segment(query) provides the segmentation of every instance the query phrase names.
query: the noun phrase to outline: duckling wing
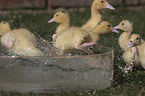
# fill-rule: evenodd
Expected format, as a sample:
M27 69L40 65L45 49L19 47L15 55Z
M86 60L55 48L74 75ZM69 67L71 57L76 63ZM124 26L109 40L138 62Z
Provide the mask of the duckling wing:
M23 29L17 29L19 30L14 30L10 32L15 36L15 44L12 48L12 52L18 54L18 55L31 56L43 56L43 54L37 47L36 49L35 38L34 33L33 35L30 31Z
M10 32L5 33L1 38L1 41L2 45L8 48L11 48L13 45L15 41L15 35Z
M23 29L18 29L11 31L14 32L15 35L19 35L18 36L28 38L26 39L33 43L36 44L36 40L37 42L35 35L28 30L26 29L21 28ZM17 38L18 38L19 37L17 37Z
M75 47L79 46L84 43L91 41L89 36L88 32L85 32L87 31L80 29L82 28L75 27L71 27L73 28L70 28L61 33L57 38L55 46L56 47L60 49L61 49L65 50L63 49L77 48Z

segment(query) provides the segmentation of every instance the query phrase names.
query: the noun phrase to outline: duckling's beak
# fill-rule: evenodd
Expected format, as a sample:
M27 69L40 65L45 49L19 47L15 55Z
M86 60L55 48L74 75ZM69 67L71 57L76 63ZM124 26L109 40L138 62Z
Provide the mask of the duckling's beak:
M55 22L54 18L53 18L49 21L48 22L48 23Z
M119 31L114 28L113 28L112 32L119 33Z
M114 10L116 9L111 5L108 3L106 7L107 8Z
M130 41L129 45L126 47L130 48L134 46L134 41Z
M115 29L120 29L120 26L118 25L113 28Z

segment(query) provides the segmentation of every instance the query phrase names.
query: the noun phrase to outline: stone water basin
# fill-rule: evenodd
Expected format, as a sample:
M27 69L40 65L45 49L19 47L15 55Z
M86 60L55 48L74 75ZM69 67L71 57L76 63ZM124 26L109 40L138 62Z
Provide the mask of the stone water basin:
M103 89L111 86L111 85L113 78L113 68L114 52L112 48L100 46L96 46L92 49L97 52L96 53L98 52L98 54L88 55L67 56L44 57L34 57L14 56L0 56L0 90L6 92L8 91L26 93L30 92L37 93L48 93L66 91L85 91L95 89Z

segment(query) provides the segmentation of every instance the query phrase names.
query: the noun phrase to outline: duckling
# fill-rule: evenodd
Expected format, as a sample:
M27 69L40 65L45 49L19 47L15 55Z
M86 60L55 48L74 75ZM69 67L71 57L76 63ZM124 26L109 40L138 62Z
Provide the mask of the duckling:
M99 36L102 34L106 34L112 32L119 33L119 31L118 31L112 27L112 23L111 25L110 23L106 21L103 21L98 25L91 31L89 33L91 37L93 43L95 43L99 41Z
M55 39L59 33L66 29L70 27L70 18L68 13L63 11L58 11L60 12L56 12L53 17L49 22L48 20L48 23L55 22L60 23L60 25L58 26L56 30L56 35L55 33L52 37L53 41L55 41Z
M130 45L126 46L130 48L126 50L123 54L123 60L126 61L124 62L128 64L131 63L133 58L134 58L135 66L137 66L141 64L138 52L138 50L136 50L136 47L131 47L134 46L136 46L141 44L144 43L144 40L140 38L142 37L138 34L132 34L131 37L131 39L129 44ZM135 45L133 45L132 41L133 42L135 42Z
M139 36L135 35L138 37L134 38L131 37L131 40L128 47L131 47L135 46L138 54L139 54L140 62L141 62L141 66L145 69L145 54L144 56L145 52L145 43L143 39L142 40L141 36L137 35Z
M101 20L102 17L100 13L98 12L102 9L107 8L114 10L115 8L110 5L107 1L108 0L94 0L91 7L91 17L81 28L87 31L91 31Z
M114 31L112 26L109 22L105 21L104 21L100 23L101 24L97 26L93 31L93 32L88 32L80 28L76 27L69 28L62 32L56 40L56 42L54 46L59 49L64 51L70 49L76 48L77 49L83 49L88 46L90 46L96 44L96 42L100 39L98 39L100 34L102 34L109 33L112 31ZM95 34L95 32L96 32L99 31L98 33L100 33L98 34ZM100 29L102 26L102 30ZM96 37L97 39L94 38Z
M0 36L1 36L7 32L12 31L11 27L10 29L10 24L8 22L4 21L3 21L1 22L0 23L0 31L1 29L0 33L1 31ZM29 38L31 42L32 40L34 44L35 44L37 40L36 39L35 35L28 30L23 28L17 30L21 31L21 33L24 33L22 34L28 36L28 40Z
M133 32L133 27L132 23L131 23L127 20L123 20L122 23L121 21L119 25L114 27L116 29L120 29L124 31L126 31L122 33L119 38L119 44L122 50L125 51L128 49L127 45L128 45L130 41L130 37L132 30Z
M10 26L8 22L2 21L0 24L0 36L1 36L7 32L12 30L11 29Z
M10 30L6 32L5 31L4 29L6 29L7 29L9 25L10 24L6 22L5 24L2 22L1 21L0 26L1 30L3 30L2 32L1 40L1 44L7 48L9 52L19 55L28 56L43 56L43 53L37 48L36 47L36 41L35 41L36 39L34 34L29 31L25 29L22 29ZM7 24L7 28L6 25L5 28L2 26Z

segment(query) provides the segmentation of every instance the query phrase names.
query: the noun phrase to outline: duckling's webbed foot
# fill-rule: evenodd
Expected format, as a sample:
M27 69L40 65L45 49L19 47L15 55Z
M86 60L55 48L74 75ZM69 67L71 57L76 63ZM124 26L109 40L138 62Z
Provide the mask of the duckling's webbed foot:
M90 46L97 45L97 43L91 43L93 42L89 43L85 43L80 46L75 46L76 49L83 50L87 53L90 54L94 54L94 52L89 48L86 47Z
M76 49L85 50L83 49L89 46L96 45L97 45L97 43L93 43L92 42L88 43L85 43L80 46L75 46Z
M50 43L54 43L55 39L56 41L56 36L58 35L54 34L53 33L52 40L54 40Z

